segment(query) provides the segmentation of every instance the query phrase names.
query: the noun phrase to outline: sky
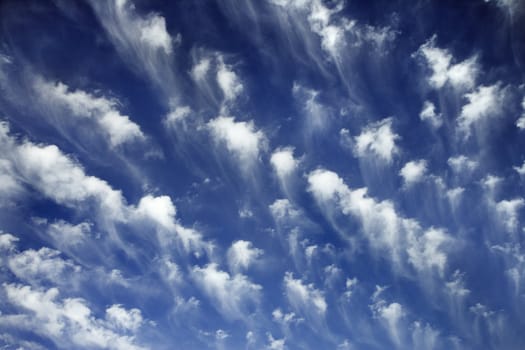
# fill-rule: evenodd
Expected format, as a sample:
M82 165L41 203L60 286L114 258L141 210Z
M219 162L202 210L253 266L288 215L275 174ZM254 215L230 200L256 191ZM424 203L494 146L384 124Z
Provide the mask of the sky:
M0 349L273 349L525 349L525 3L520 0L150 0L4 0L0 2Z

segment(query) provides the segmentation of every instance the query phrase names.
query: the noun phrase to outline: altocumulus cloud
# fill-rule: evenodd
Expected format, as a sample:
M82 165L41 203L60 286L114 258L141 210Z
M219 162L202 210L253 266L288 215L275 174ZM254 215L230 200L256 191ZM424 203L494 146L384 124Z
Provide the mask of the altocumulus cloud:
M453 349L525 349L525 301L524 200L525 58L525 7L520 1L476 0L462 3L422 0L413 2L324 0L160 1L116 0L51 1L7 0L0 3L0 325L0 348L13 349Z

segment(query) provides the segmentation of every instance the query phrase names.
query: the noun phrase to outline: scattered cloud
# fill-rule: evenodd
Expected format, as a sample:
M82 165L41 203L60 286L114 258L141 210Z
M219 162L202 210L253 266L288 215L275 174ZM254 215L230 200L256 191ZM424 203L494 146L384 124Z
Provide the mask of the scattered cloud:
M355 137L355 152L358 157L363 158L372 156L386 163L391 163L395 155L399 153L399 148L396 144L396 141L401 137L392 130L392 118L387 118L380 121L370 124L363 129L359 135Z

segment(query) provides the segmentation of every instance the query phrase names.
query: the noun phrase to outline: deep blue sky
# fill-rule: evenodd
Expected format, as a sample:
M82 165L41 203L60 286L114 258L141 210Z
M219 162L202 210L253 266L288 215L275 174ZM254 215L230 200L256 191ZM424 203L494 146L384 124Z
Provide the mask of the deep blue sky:
M0 2L0 348L7 349L525 349L525 272L524 221L525 141L525 5L519 0L420 1L296 0L67 1L7 0Z

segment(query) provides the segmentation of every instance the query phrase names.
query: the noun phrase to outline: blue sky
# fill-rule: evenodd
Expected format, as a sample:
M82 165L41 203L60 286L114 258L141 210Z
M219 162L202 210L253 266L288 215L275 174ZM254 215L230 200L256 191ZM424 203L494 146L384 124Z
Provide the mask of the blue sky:
M525 7L519 0L419 1L304 0L56 1L5 0L0 5L0 348L9 349L525 349L525 230L524 223L525 139Z

